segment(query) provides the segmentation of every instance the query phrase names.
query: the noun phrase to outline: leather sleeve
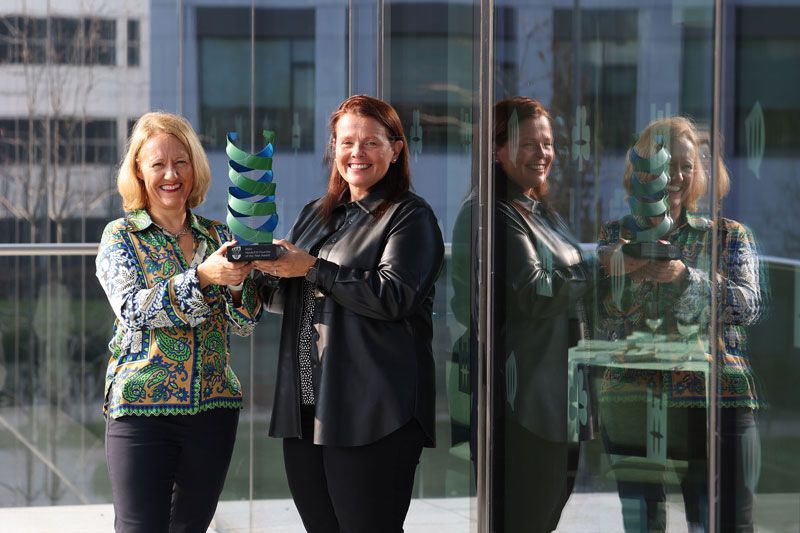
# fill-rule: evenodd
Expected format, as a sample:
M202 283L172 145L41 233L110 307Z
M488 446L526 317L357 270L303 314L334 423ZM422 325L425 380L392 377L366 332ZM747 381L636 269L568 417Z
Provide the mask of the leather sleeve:
M508 301L516 300L518 309L531 318L556 316L564 311L569 304L570 291L565 278L569 274L553 268L546 268L534 242L529 235L525 225L509 212L510 208L497 210L497 225L496 260L498 264L497 283L505 286Z
M377 265L371 269L351 268L320 259L316 284L344 308L360 315L383 320L399 320L411 314L428 295L441 269L444 252L442 236L434 215L429 207L411 203L400 208L394 215Z

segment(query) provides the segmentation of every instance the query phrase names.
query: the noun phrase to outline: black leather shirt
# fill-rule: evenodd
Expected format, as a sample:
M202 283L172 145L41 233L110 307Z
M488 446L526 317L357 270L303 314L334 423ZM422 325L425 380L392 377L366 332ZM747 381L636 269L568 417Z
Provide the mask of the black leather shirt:
M555 442L567 441L568 377L568 349L576 344L588 329L585 298L590 291L592 267L591 258L583 256L578 242L572 235L563 219L547 205L527 197L518 186L508 179L498 166L495 171L498 182L496 205L494 274L495 278L494 319L495 328L494 343L499 400L505 405L506 415L542 438ZM477 313L475 302L477 265L473 254L477 244L471 222L477 199L473 193L465 202L460 211L454 232L452 265L454 292L452 306L457 319L466 326L476 328L475 317ZM478 347L463 345L474 353ZM477 370L472 360L472 371Z
M507 413L529 430L550 441L566 441L568 413L568 349L576 344L587 328L583 298L589 289L591 269L581 253L579 245L560 216L549 207L526 196L508 179L507 190L498 199L496 249L498 253L497 276L503 283L503 290L497 290L495 321L498 325L495 342L506 358L501 373L505 375Z
M379 183L368 196L357 202L344 202L336 208L330 221L322 221L318 211L319 199L305 206L286 239L307 251L326 238L319 252L318 270L313 277L317 288L313 322L314 329L311 352L316 409L313 440L317 445L358 446L376 441L416 418L428 437L426 445L434 445L434 361L432 351L432 309L435 281L442 266L444 250L442 236L433 211L424 200L409 191L399 198L378 218L373 214L385 199ZM301 393L297 354L302 307L302 278L282 279L276 286L260 275L261 295L269 311L283 313L276 391L269 434L276 437L302 437L300 414Z

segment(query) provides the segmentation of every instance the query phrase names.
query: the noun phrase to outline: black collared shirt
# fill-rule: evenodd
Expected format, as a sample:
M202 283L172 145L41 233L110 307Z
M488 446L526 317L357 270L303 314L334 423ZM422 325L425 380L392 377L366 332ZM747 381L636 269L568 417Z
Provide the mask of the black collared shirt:
M328 221L320 216L318 199L304 207L286 239L307 251L324 239L318 253L313 320L313 340L310 354L316 407L313 441L319 445L356 446L374 442L416 418L428 437L427 445L433 445L435 396L432 345L432 312L434 284L443 263L444 246L438 224L429 204L413 193L405 192L385 207L386 192L377 185L367 196L351 203L345 194ZM301 393L297 349L302 312L302 278L283 279L277 286L262 283L262 296L269 309L283 314L276 392L269 434L278 437L301 437L300 413Z

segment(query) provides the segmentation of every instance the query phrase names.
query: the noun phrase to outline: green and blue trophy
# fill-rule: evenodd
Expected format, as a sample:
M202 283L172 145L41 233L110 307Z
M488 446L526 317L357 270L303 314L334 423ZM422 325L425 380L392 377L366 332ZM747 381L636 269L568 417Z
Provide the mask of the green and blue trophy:
M667 188L670 182L669 167L671 156L662 143L651 157L642 157L634 149L630 150L629 159L634 171L631 175L629 205L632 214L623 217L622 224L631 242L623 246L623 253L630 256L652 260L676 260L681 258L680 247L660 240L672 230L674 222L670 216L669 198ZM660 222L652 223L653 219L658 220L661 216ZM653 179L642 179L646 176Z
M249 153L237 147L235 143L238 137L237 132L229 132L226 137L226 153L229 158L229 170L228 174L233 186L229 188L226 221L238 244L227 249L227 258L231 261L273 260L278 258L283 250L280 246L273 244L273 232L278 222L275 201L275 184L273 180L272 163L274 132L264 130L262 134L266 143L262 150L254 154Z

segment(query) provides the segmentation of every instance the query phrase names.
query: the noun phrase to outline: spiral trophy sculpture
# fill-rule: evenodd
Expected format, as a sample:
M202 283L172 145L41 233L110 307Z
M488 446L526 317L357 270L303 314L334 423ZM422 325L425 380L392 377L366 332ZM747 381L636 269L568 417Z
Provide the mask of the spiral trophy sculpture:
M674 224L670 216L667 187L670 181L669 171L670 155L663 144L658 151L649 158L641 157L634 149L630 150L629 159L634 171L631 176L629 204L631 215L624 216L623 225L630 237L631 242L623 246L623 253L630 256L654 260L666 260L681 259L680 247L658 240L668 234ZM646 181L642 180L643 175L650 175L656 177ZM651 225L650 220L663 216L659 222Z
M236 132L227 133L226 153L229 158L229 178L234 186L229 188L228 199L228 210L226 221L239 245L227 249L227 258L231 261L272 260L278 258L283 248L272 243L273 231L277 225L278 219L275 203L275 184L273 180L272 163L274 132L264 130L262 134L267 144L260 152L253 154L243 151L235 145L238 136ZM249 224L243 223L246 218ZM263 174L257 176L262 170Z

